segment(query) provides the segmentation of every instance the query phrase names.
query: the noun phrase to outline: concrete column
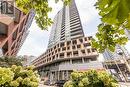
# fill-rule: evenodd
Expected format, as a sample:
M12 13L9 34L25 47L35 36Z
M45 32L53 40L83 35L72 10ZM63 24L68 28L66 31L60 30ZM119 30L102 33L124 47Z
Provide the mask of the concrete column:
M70 64L72 64L72 59L70 59Z
M58 71L55 71L55 81L59 80L58 79Z
M68 81L69 78L68 71L66 71L66 72L67 77L66 75Z
M68 57L67 56L67 53L65 51L64 53L64 58Z
M62 71L62 79L63 81L65 77L64 76L64 71Z
M59 81L59 72L61 71L57 71L57 78Z
M84 64L84 58L82 56L82 61Z

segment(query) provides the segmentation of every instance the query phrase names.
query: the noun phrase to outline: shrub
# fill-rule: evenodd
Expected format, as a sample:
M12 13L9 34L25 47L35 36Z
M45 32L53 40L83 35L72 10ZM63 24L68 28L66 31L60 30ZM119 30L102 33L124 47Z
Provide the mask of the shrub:
M90 71L82 72L75 71L71 73L71 77L69 81L67 81L64 85L64 87L118 87L117 81L112 77L113 76L107 73L108 72L103 71L89 70Z
M0 66L0 87L38 87L39 83L39 76L36 71L35 70L34 72L32 67L24 67L24 68L20 66L16 66L14 65L10 68L1 68Z
M0 67L11 67L13 65L22 66L22 63L23 59L18 57L15 57L11 56L13 57L6 56L2 56L4 57L0 57Z

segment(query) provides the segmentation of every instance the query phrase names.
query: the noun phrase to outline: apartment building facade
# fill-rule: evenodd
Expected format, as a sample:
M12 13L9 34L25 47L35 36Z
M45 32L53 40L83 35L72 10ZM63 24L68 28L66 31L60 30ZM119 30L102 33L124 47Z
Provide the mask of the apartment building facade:
M30 26L32 22L33 18L35 14L33 10L32 10L28 13L26 14L23 12L18 8L13 4L15 4L14 0L2 0L0 4L1 4L0 7L0 55L3 56L16 56L25 39L28 34L28 29Z
M63 9L60 10L57 14L54 19L54 23L52 27L50 36L49 41L48 48L49 48L53 46L57 43L61 41L71 40L74 39L82 37L84 37L84 33L82 27L82 26L79 15L78 10L76 6L76 4L74 0L72 0L71 4L69 5L71 6L64 6Z
M68 6L64 6L57 14L54 19L54 24L53 24L50 36L49 41L48 47L45 53L44 53L32 62L33 65L35 65L35 69L37 69L42 78L47 78L53 83L59 80L68 80L72 71L75 70L81 71L85 71L91 69L104 69L102 63L98 61L98 53L95 49L91 47L91 42L92 36L85 37L83 31L82 26L79 15L78 10L76 6L76 4L74 0L72 0L72 3Z

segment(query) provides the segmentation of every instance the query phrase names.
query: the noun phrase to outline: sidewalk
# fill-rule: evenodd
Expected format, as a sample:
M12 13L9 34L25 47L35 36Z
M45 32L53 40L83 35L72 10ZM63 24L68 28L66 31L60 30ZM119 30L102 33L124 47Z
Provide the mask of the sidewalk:
M118 87L130 87L130 83L119 82L120 86Z
M54 86L49 86L41 84L39 84L39 87L56 87Z
M51 86L43 85L43 82L40 82L39 85L39 87L54 87L56 86Z

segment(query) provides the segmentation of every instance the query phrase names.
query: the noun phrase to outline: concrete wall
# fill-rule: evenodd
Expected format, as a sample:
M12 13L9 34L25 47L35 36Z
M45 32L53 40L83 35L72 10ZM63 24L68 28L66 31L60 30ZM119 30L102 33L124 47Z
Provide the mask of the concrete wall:
M95 69L102 69L103 67L102 63L97 61L92 62L92 61L89 63L75 64L63 64L59 65L59 70L82 70Z

